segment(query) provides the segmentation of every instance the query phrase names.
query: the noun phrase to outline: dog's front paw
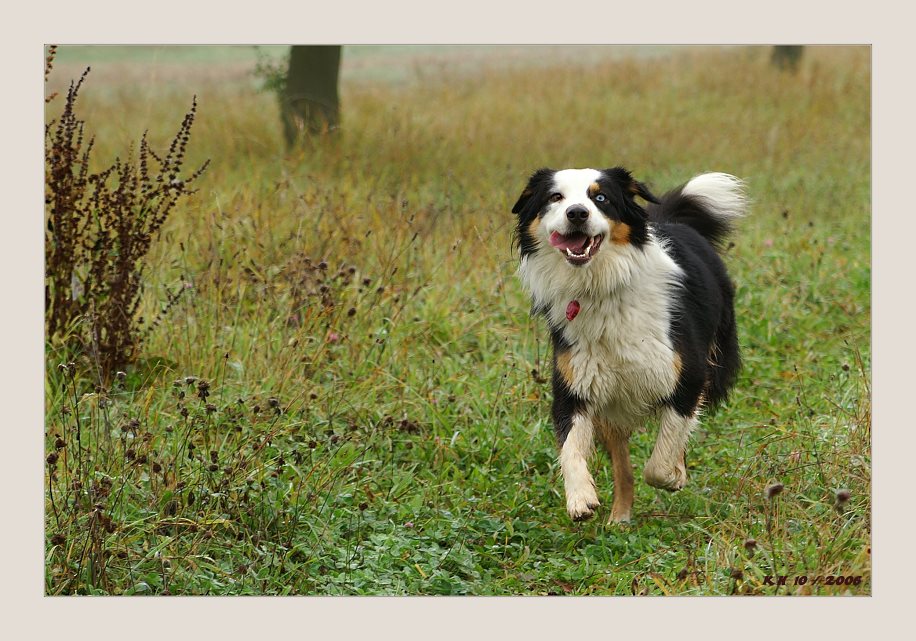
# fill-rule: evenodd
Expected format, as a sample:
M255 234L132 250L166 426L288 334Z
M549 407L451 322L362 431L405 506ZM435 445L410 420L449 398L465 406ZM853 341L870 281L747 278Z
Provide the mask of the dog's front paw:
M594 487L589 485L567 493L567 511L571 519L576 522L588 520L594 515L594 511L600 504Z
M674 492L683 488L687 483L687 474L686 467L683 462L672 463L661 463L653 458L650 458L645 467L643 475L646 482L650 485L657 488Z
M629 507L623 508L616 505L612 507L611 514L608 520L607 525L611 526L612 525L626 524L631 522L631 515Z

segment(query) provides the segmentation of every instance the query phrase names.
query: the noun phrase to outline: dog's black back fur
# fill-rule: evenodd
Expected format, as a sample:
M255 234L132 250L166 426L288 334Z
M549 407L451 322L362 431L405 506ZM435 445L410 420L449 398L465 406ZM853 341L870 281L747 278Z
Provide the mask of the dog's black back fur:
M727 274L724 264L710 243L693 227L686 224L661 222L654 225L657 237L667 242L672 259L685 271L680 287L676 289L677 303L670 330L673 343L682 360L682 369L677 389L668 402L682 415L689 415L694 409L697 395L703 393L707 407L713 407L727 398L728 391L735 382L740 366L740 357L734 311L734 287Z
M658 223L678 223L691 227L707 240L719 249L723 248L724 242L727 237L733 230L726 218L712 215L708 206L701 198L689 195L683 195L683 186L665 194L657 204L650 203L646 208L649 220Z
M675 348L682 356L682 371L677 390L667 402L684 416L692 412L697 391L702 393L707 407L713 408L727 398L728 392L736 381L741 364L734 309L734 286L720 257L732 227L726 218L715 215L703 198L683 194L683 185L668 192L657 203L650 202L646 208L647 215L659 238L667 242L672 258L684 270L683 287L678 296L679 307L672 322L671 335ZM701 353L704 345L711 345L707 353Z

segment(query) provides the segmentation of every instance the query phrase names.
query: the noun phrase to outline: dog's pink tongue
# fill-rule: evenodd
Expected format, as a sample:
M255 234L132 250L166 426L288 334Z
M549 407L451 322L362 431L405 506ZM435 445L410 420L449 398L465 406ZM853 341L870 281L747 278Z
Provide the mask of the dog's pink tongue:
M550 236L549 241L552 246L564 251L568 249L578 254L582 254L589 240L589 235L580 232L576 232L568 235L564 235L555 231Z

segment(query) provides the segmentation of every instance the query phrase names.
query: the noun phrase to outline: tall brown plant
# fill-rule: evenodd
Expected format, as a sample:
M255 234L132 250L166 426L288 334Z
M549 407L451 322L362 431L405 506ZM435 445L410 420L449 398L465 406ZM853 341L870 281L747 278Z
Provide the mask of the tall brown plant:
M194 193L189 187L207 168L209 160L187 177L181 175L197 107L196 97L164 156L157 155L149 146L146 133L141 137L136 162L132 147L126 162L117 157L113 165L100 172L91 172L89 167L94 138L84 139L84 123L74 113L78 94L89 71L88 67L78 80L70 84L61 117L45 126L46 154L46 327L48 336L78 343L93 357L104 377L132 361L143 339L142 320L137 316L143 289L144 262L154 236L184 196Z

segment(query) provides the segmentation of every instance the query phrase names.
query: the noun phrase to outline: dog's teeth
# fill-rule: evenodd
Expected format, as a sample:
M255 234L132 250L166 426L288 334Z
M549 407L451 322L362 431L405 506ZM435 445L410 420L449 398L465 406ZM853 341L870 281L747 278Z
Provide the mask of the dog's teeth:
M570 248L566 248L567 255L571 257L575 255L574 254L571 250Z

